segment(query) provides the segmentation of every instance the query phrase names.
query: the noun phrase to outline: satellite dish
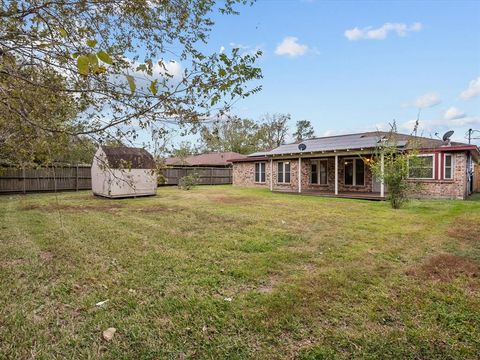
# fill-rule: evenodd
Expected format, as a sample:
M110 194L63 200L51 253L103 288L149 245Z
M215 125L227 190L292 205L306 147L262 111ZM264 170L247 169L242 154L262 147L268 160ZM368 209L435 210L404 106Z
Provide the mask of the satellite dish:
M307 147L306 146L304 143L300 143L298 146L298 148L301 152L302 151L306 150Z
M450 142L450 137L455 133L453 132L455 131L452 130L448 131L443 135L442 140L445 142Z

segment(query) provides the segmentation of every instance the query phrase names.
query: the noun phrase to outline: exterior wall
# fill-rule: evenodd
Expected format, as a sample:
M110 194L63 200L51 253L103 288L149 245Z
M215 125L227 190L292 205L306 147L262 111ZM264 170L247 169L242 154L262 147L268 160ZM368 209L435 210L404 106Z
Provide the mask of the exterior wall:
M104 152L99 148L96 153L93 160L91 170L91 174L92 190L95 195L108 196L109 192L109 173L104 169L104 165L106 161L106 157Z
M454 178L451 180L435 179L437 180L417 180L414 182L421 184L421 189L414 195L420 198L457 199L465 199L467 195L467 176L466 172L467 160L467 155L463 151L458 153L453 153L454 157ZM443 174L443 165L438 170L439 174ZM443 164L443 160L439 162Z
M111 172L109 182L110 189L109 194L110 197L127 197L140 196L153 195L156 193L157 183L157 178L155 174L152 174L152 170L148 169L110 169Z
M255 183L255 162L238 162L233 164L232 177L232 182L234 186L259 187L265 187L269 188L270 184L270 161L259 161L261 162L265 162L265 176L266 180L265 183Z
M273 160L273 189L281 191L298 191L298 158L294 159ZM233 185L240 186L257 187L270 187L270 160L266 162L266 183L255 183L255 162L242 162L234 163L233 170ZM302 190L312 190L330 192L334 193L335 187L335 161L333 157L323 158L327 160L327 185L310 184L310 171L312 159L306 158L302 158L301 163L301 168ZM368 192L372 191L372 174L369 168L365 166L365 185L361 186L350 186L344 184L344 162L345 158L339 158L339 192L346 191ZM277 175L278 169L277 163L281 161L286 162L290 162L290 183L279 183Z
M415 194L416 197L429 198L443 198L464 199L467 194L467 180L466 169L467 155L463 152L452 153L454 156L454 178L451 180L443 180L443 153L440 153L435 159L435 179L429 180L415 180L422 184L422 189ZM273 160L273 190L298 192L298 158L294 159ZM302 191L309 190L334 193L335 185L335 161L334 157L323 158L328 160L327 170L327 185L310 184L310 167L312 159L301 159ZM244 162L234 163L233 168L233 184L239 186L247 186L270 187L270 160L266 162L266 182L261 184L254 182L255 168L255 162ZM354 158L357 156L354 155L346 157L339 157L338 172L338 186L339 192L372 192L373 182L373 174L368 166L365 167L365 176L364 185L360 186L353 186L345 185L344 178L344 163L346 158ZM289 161L291 165L291 181L287 184L277 183L277 165L278 161Z

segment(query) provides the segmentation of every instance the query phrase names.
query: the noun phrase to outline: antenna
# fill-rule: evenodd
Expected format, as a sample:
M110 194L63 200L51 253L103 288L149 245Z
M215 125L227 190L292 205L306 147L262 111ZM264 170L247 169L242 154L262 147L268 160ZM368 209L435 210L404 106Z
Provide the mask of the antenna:
M455 131L451 130L449 131L448 131L443 135L442 140L447 143L450 144L450 140L451 136L455 133L453 132Z

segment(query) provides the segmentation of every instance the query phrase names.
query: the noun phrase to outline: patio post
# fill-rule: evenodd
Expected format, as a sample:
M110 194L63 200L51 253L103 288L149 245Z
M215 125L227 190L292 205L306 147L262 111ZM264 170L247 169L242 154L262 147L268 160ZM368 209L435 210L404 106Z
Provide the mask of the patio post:
M335 195L338 195L338 155L335 155Z
M384 197L384 162L384 154L382 151L381 156L381 175L380 192L380 196L383 197Z
M273 191L273 159L270 159L270 191Z
M302 172L301 171L301 159L299 156L298 161L298 193L301 193L301 180L302 182L301 176Z

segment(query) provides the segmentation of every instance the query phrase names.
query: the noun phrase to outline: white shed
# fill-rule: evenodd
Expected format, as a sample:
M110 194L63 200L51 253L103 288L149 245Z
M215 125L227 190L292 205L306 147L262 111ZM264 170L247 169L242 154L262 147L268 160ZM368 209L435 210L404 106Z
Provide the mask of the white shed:
M155 195L157 186L157 177L153 170L155 165L152 155L145 150L140 148L100 146L95 154L91 169L92 186L93 194L110 198L131 197Z

